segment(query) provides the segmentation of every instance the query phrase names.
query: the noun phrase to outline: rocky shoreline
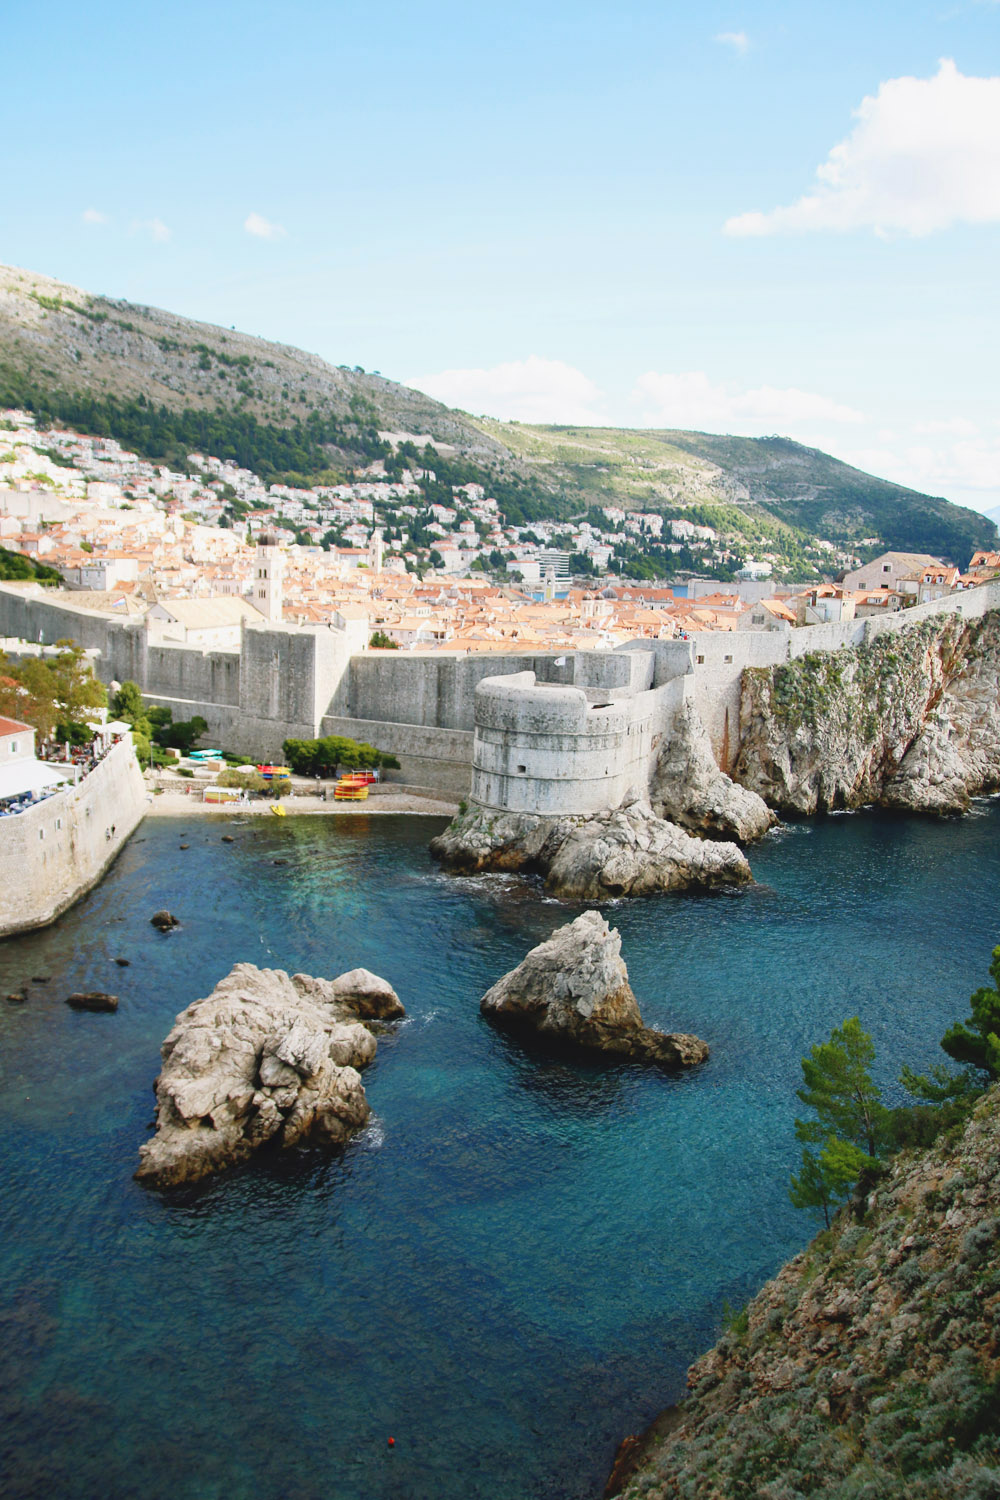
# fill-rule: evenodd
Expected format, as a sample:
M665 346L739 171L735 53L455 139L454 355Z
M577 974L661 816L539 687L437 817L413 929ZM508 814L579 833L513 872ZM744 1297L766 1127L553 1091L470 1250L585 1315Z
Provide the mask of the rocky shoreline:
M466 874L503 870L542 874L548 892L569 900L593 900L750 883L752 876L747 858L735 843L696 838L656 815L648 801L636 800L619 809L590 816L545 817L524 813L498 813L471 806L429 844L432 855L453 873Z
M817 1497L878 1496L883 1500L986 1500L1000 1489L1000 1085L983 1096L957 1143L945 1136L930 1150L897 1155L881 1182L838 1214L832 1227L781 1269L688 1372L689 1396L640 1436L626 1439L605 1495L635 1500L723 1496Z
M802 815L874 804L903 811L943 814L966 813L971 797L1000 790L1000 612L994 610L966 623L957 613L924 620L903 631L877 636L871 643L834 652L813 652L777 667L744 669L739 749L733 776L781 813Z

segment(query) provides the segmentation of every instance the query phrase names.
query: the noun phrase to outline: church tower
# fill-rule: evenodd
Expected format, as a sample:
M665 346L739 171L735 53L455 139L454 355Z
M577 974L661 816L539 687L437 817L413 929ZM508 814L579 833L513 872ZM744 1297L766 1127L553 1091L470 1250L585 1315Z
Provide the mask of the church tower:
M254 599L268 624L281 624L283 615L283 554L276 535L272 532L262 532L258 539L255 556Z
M370 538L368 550L368 561L370 569L376 574L381 574L383 567L384 547L382 531L376 527Z

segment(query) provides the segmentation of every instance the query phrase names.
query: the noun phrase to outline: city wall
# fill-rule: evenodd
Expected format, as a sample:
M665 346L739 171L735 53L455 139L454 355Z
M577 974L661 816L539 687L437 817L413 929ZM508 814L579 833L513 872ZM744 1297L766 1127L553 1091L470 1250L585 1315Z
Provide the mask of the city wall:
M78 785L44 799L23 812L0 820L0 938L49 924L100 880L142 818L148 806L144 782L130 741L119 742Z
M209 725L207 739L254 759L280 757L282 740L335 733L366 740L400 758L406 778L463 797L471 788L477 686L485 679L531 672L539 685L571 687L583 692L591 708L602 699L634 698L672 683L698 708L722 769L730 767L738 750L740 690L743 668L770 666L814 650L837 650L948 612L972 618L1000 606L999 582L882 618L772 632L712 632L664 641L636 640L615 651L483 654L365 652L359 634L325 627L248 627L237 650L221 650L152 641L140 620L119 620L47 598L39 585L0 584L0 635L48 644L68 637L99 653L95 667L104 682L135 680L150 701L170 707L176 720L200 714Z

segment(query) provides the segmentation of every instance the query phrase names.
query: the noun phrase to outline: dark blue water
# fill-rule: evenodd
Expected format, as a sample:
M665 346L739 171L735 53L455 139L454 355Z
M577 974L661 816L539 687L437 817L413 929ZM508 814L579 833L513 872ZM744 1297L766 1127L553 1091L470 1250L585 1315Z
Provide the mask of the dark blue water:
M751 855L759 884L742 894L652 899L614 907L633 984L649 1023L698 1033L713 1046L709 1065L679 1080L643 1069L592 1069L527 1054L480 1021L479 995L568 915L519 882L444 878L425 857L431 820L356 816L245 823L232 846L219 840L227 822L147 820L102 886L50 929L0 946L0 1491L6 1496L226 1500L575 1500L600 1494L617 1442L681 1393L686 1363L716 1335L723 1299L739 1305L815 1228L786 1198L801 1053L852 1013L875 1035L882 1078L936 1060L938 1036L983 979L1000 932L1000 806L957 823L842 816L780 832ZM361 964L391 979L410 1014L365 1076L377 1122L337 1160L315 1151L285 1154L166 1197L143 1191L130 1178L150 1117L159 1046L176 1013L241 959L329 976ZM117 989L117 1015L76 1014L63 1003L72 988ZM166 904L184 924L164 937L147 920ZM19 1008L1 998L24 980L49 975Z

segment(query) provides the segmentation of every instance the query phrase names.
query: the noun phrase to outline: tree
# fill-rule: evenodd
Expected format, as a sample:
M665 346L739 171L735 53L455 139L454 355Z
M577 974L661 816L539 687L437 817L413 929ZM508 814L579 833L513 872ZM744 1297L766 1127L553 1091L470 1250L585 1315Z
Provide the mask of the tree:
M92 671L90 662L82 648L69 641L58 641L58 655L28 658L17 666L0 654L0 714L26 722L36 729L42 739L49 738L58 723L78 723L86 719L88 711L104 706L107 701L106 691Z
M851 1142L840 1140L831 1134L818 1154L806 1148L802 1151L802 1171L798 1176L792 1175L789 1196L794 1206L801 1209L822 1208L826 1227L830 1228L830 1209L843 1198L864 1169L869 1157Z
M968 1065L986 1074L991 1081L1000 1079L1000 945L993 950L990 970L993 986L983 986L972 994L970 1001L971 1013L965 1022L958 1022L949 1027L941 1041L942 1049L957 1062Z
M110 706L115 717L134 725L136 719L146 717L146 709L140 689L134 681L125 680L112 697Z
M381 630L376 630L372 635L369 643L371 647L379 649L398 649L398 643Z
M802 1061L804 1087L796 1091L798 1099L816 1114L815 1121L795 1121L796 1138L806 1144L824 1144L831 1135L864 1148L870 1157L876 1157L879 1143L885 1133L888 1112L881 1103L881 1091L871 1078L869 1070L875 1055L871 1036L863 1030L855 1016L833 1030L828 1041L814 1046Z
M207 733L208 725L202 716L196 715L189 721L167 722L156 728L154 733L156 741L160 746L179 749L184 754L189 754L196 741Z

